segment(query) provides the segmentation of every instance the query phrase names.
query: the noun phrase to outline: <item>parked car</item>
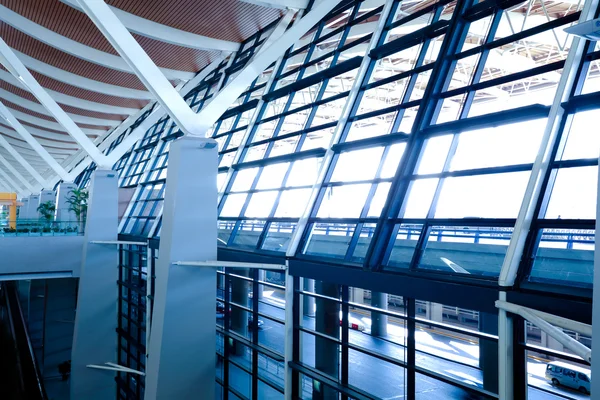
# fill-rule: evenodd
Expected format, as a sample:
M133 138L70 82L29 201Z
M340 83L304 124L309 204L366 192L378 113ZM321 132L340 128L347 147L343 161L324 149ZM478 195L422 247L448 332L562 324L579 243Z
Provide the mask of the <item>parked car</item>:
M351 317L348 321L348 328L354 330L360 331L364 331L366 329L365 328L364 324L360 321L356 319ZM342 326L343 322L341 318L340 319L340 326Z
M591 371L587 369L566 363L556 361L548 363L545 375L546 379L555 386L559 386L560 385L574 389L586 394L590 394L591 378Z

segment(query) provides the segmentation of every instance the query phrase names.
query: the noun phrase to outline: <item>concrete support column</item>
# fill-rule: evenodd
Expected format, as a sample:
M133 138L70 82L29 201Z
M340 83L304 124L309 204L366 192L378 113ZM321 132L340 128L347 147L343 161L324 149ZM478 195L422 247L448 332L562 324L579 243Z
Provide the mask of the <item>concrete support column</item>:
M117 211L118 201L118 180L116 171L98 169L93 172L90 184L90 192L79 284L72 353L71 400L100 400L114 397L116 391L115 372L86 368L90 364L102 365L107 362L117 362L117 307L118 295L116 282L118 278L118 251L115 245L92 244L91 241L117 241L118 217Z
M316 310L315 323L316 331L331 337L340 339L340 308L338 303L326 299L316 298ZM336 379L339 377L339 372L340 350L339 345L327 339L315 336L315 365L316 369ZM336 391L324 385L313 386L313 400L337 400L338 396ZM315 286L317 293L328 297L339 298L339 285L318 281Z
M215 184L217 175L217 146L215 140L185 136L173 141L170 148L159 255L156 270L154 306L147 361L145 399L159 400L204 398L213 399L215 395L216 332L214 322L216 318L216 272L214 268L173 265L178 261L213 261L217 259L217 189Z
M443 322L443 305L438 303L428 302L427 303L427 319L428 319L435 322Z
M388 316L374 311L371 314L372 323L371 328L371 335L376 336L387 336ZM384 310L388 310L388 296L386 293L372 292L371 295L371 305Z
M25 197L27 198L23 198L19 201L23 204L22 205L18 207L18 219L26 219L28 210L29 198Z
M264 282L266 279L266 271L264 270L258 270L258 280ZM258 286L258 292L257 294L259 299L261 299L263 298L263 294L264 286L260 284Z
M67 183L60 183L56 194L56 202L55 221L76 221L76 216L74 212L70 210L70 206L67 202L71 195L71 192L78 187L73 183Z
M303 296L303 305L302 303L303 311L303 316L315 317L315 298L310 296ZM311 279L303 278L302 279L303 290L309 292L315 292L315 281Z
M350 297L350 301L361 304L364 304L364 289L360 288L351 288Z
M38 194L33 194L29 196L29 199L27 211L27 219L37 219L39 218L39 214L37 210L37 208L39 205L40 195Z
M40 193L38 206L44 203L49 201L55 204L56 204L56 198L55 194L53 190L42 190Z
M479 352L480 353L479 360L480 368L483 373L483 379L484 389L493 393L498 393L498 346L496 342L484 339L480 339L479 344L480 347ZM480 313L479 319L480 332L496 335L498 334L498 319L497 315L481 312Z

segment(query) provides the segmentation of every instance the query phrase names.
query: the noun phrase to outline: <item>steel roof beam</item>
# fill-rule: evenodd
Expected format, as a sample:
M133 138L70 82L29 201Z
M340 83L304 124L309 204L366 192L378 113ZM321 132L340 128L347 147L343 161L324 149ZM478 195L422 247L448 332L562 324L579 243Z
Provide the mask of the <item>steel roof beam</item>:
M4 41L0 38L0 61L11 73L25 84L29 90L38 100L53 116L56 120L77 142L90 156L98 165L104 166L105 157L97 148L95 145L86 135L68 116L62 109L48 94L20 61Z
M103 103L99 103L68 95L45 88L49 95L56 101L61 104L91 111L108 114L129 115L138 111L138 109L111 105ZM0 69L0 80L20 88L24 90L28 90L26 86L20 81L16 79L13 75L6 71Z
M280 9L291 9L302 10L307 8L309 2L306 0L239 0L242 2L257 5L262 7Z
M0 98L20 106L31 111L44 115L51 116L43 106L37 102L31 101L0 88ZM104 118L97 118L84 116L79 114L67 113L67 114L74 122L84 124L101 126L114 127L118 126L121 122L117 120L111 120Z
M54 171L64 180L70 180L70 176L67 172L35 139L8 110L0 101L0 114L27 142Z
M94 92L111 96L143 100L150 100L154 98L150 92L109 84L91 79L72 73L42 62L32 57L13 49L13 51L23 63L28 68L53 79L79 88Z
M236 42L222 40L196 34L152 21L127 12L115 7L109 6L114 13L128 30L137 34L143 36L159 41L183 47L201 50L206 50L211 51L216 50L230 52L236 51L240 44ZM64 3L78 10L84 12L77 0L60 0Z
M15 169L13 165L6 160L6 158L0 155L0 162L23 184L26 189L32 192L36 192L35 191L34 187L30 183L20 172ZM45 184L45 180L44 183L40 183L43 187Z
M78 0L83 9L113 46L127 62L146 86L156 97L159 102L167 111L171 117L185 134L204 137L206 132L214 123L260 73L273 62L307 32L338 4L340 0L324 0L319 3L297 23L280 36L269 46L265 48L249 62L247 66L219 92L207 106L198 114L189 107L127 29L104 1L96 0Z
M1 168L0 169L0 175L8 182L11 189L15 191L20 193L24 193L25 191L22 187L15 182L8 174L8 173Z
M1 20L14 28L54 48L78 58L104 67L123 72L130 73L135 73L121 57L101 51L61 35L34 22L26 18L6 7L0 5L0 20ZM160 69L169 79L186 80L193 78L194 74L191 72L162 68Z

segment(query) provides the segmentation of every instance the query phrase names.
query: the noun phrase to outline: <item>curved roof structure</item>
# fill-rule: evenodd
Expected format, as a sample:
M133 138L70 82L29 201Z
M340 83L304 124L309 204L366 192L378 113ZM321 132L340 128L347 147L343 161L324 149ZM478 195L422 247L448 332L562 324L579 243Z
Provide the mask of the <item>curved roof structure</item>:
M0 36L43 88L89 138L98 142L129 118L138 115L143 108L154 102L154 96L150 93L86 15L80 9L77 0L0 0ZM106 1L174 87L185 84L210 63L237 50L243 40L280 18L285 10L267 5L259 5L235 0L213 1L176 0L136 0L118 1ZM0 100L6 108L43 147L59 164L80 152L80 147L65 129L28 89L26 85L4 67L0 65ZM52 175L50 168L6 119L0 119L0 133L15 150L42 175ZM24 166L14 160L8 149L1 147L0 152L25 179L35 182Z

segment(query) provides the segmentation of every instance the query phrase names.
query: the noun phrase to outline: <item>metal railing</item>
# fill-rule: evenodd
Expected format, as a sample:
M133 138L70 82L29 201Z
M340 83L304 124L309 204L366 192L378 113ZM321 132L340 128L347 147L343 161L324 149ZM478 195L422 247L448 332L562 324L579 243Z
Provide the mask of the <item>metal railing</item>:
M83 235L85 223L77 221L55 221L37 220L0 221L0 236L64 236Z
M512 228L502 227L491 227L437 226L430 229L429 240L443 241L447 239L456 240L467 243L479 243L483 240L509 241L512 235ZM587 230L567 229L544 229L541 240L545 242L564 243L567 249L572 249L574 244L593 244L595 240L595 234ZM340 223L326 223L322 222L316 224L312 229L312 234L328 236L353 236L356 227L354 224ZM423 230L421 225L399 227L396 237L400 239L417 240ZM291 234L296 224L288 222L278 222L270 224L269 233ZM252 222L241 222L239 232L263 232L265 222ZM364 225L361 230L360 236L371 238L376 230L375 226ZM237 221L219 221L219 230L230 231L234 229Z
M9 330L12 337L13 344L15 351L17 373L19 377L19 388L22 398L40 400L47 400L47 395L44 388L42 375L36 361L35 355L19 300L16 286L14 282L4 282L0 288L0 293L2 296L1 303L6 309L6 318L5 322L9 324Z

